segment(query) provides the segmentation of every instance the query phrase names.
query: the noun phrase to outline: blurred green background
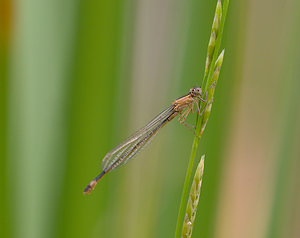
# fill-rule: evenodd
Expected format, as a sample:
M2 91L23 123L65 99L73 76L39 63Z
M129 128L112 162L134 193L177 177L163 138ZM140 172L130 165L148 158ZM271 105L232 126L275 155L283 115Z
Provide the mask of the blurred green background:
M104 177L91 195L83 196L83 188L101 171L100 164L105 154L125 138L145 124L177 98L187 93L191 87L201 85L207 48L216 2L196 0L185 1L163 0L126 1L118 0L95 1L53 0L44 1L32 0L0 0L0 101L1 105L0 130L0 187L0 225L1 237L31 238L64 237L173 237L185 175L194 135L175 120L163 128L152 144L127 165ZM216 91L212 113L201 142L198 156L206 154L204 177L199 206L192 237L247 237L300 237L300 93L300 5L298 0L269 0L231 1L229 6L221 48L226 48L225 58ZM195 116L189 119L191 124L195 122Z

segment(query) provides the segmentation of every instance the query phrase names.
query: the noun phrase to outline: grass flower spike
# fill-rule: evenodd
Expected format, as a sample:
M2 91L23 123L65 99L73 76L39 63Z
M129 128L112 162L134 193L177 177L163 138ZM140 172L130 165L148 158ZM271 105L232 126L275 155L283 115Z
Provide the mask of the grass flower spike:
M181 237L184 238L190 238L192 233L193 226L197 210L198 202L199 202L200 192L202 182L204 167L204 158L205 156L203 155L199 163L196 171L190 192L184 220Z
M211 89L208 91L207 98L208 102L213 100L214 90L215 92L215 86L218 80L221 68L223 61L225 50L222 50L222 51L215 63L214 70L211 81L213 85L211 85ZM202 135L208 120L211 111L212 105L211 103L206 109L204 113L203 114L203 120L201 124L200 136Z
M213 21L211 34L208 46L205 69L205 76L203 77L206 77L210 67L214 52L216 44L216 40L219 32L219 28L221 20L222 14L222 10L221 1L219 0L217 4L215 14L214 21Z

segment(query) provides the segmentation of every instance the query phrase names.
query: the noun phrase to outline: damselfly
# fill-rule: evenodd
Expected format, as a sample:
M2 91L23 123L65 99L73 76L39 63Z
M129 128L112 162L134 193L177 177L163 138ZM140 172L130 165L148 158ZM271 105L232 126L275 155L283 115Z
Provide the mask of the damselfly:
M195 132L191 129L191 125L184 123L189 113L193 113L195 104L198 114L201 116L206 109L206 107L211 103L207 103L205 108L200 112L199 102L201 101L205 103L207 102L207 98L204 100L202 97L202 90L198 87L190 88L190 92L186 95L174 101L171 106L166 109L159 114L151 121L144 127L139 130L119 144L119 145L106 154L103 160L101 165L102 171L95 179L90 182L84 190L83 194L89 194L94 188L100 179L106 174L111 171L124 165L131 159L140 151L148 145L153 138L158 132L161 128L173 119L179 114L181 114L178 121L183 124L195 134Z

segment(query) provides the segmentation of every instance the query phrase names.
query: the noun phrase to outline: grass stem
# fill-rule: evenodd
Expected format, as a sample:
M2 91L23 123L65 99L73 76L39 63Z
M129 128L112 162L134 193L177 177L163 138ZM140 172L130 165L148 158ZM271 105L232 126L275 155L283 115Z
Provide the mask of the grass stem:
M203 94L205 97L207 92L207 102L212 102L213 97L217 81L220 71L223 60L224 54L224 50L217 58L220 47L227 10L228 8L229 0L224 0L224 6L222 10L221 0L218 0L213 24L212 29L211 37L209 43L206 63L204 77L202 83L202 88L206 88L205 89ZM178 216L176 229L175 234L175 238L179 238L181 231L181 225L183 220L185 207L190 180L194 162L196 154L198 148L199 140L195 135L193 143L185 180L181 200ZM212 104L210 104L202 115L198 117L196 127L196 134L201 138L210 113ZM201 109L204 109L206 107L206 103L201 103ZM212 37L217 37L213 40ZM206 91L210 88L209 92ZM212 83L214 85L211 87ZM207 72L208 67L209 71Z

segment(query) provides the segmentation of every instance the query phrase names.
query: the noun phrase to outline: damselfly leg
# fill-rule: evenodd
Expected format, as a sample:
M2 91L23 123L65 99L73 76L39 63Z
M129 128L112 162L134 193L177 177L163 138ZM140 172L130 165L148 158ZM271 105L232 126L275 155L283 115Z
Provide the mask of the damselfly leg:
M212 104L213 100L213 99L211 100L206 104L204 109L200 112L200 107L198 102L195 98L194 103L193 103L185 110L179 118L178 121L185 126L200 140L200 138L191 127L195 129L195 126L193 126L185 122L186 119L189 114L190 113L194 113L193 108L195 103L198 113L198 115L201 116L206 110L208 106Z

